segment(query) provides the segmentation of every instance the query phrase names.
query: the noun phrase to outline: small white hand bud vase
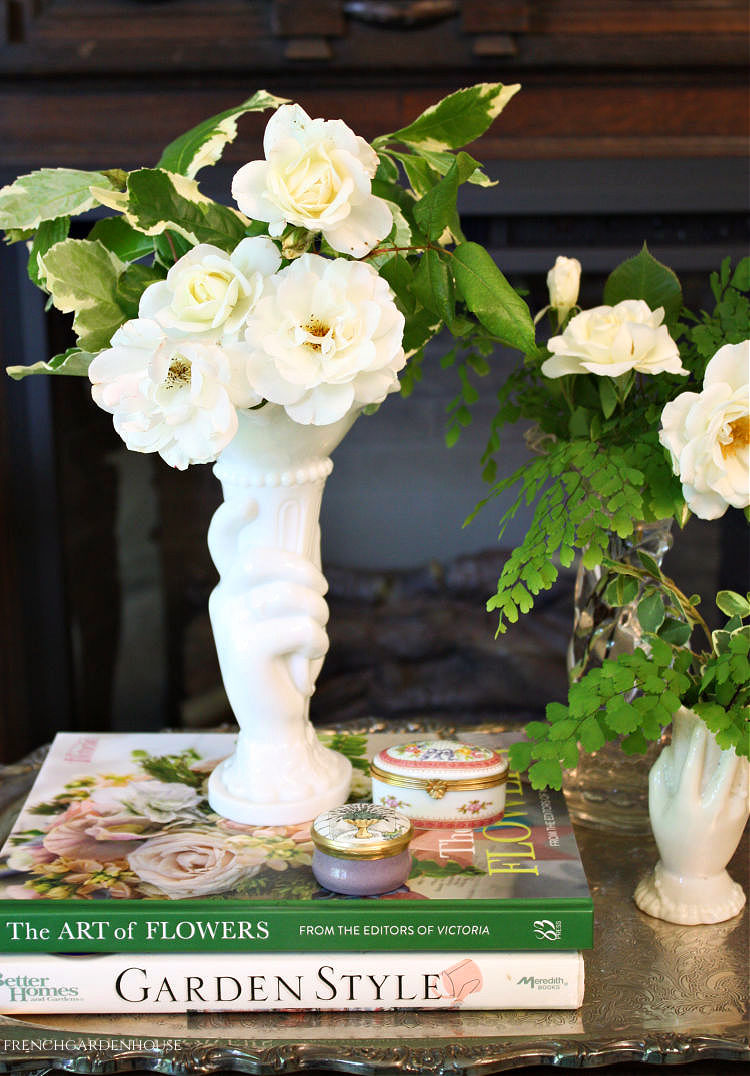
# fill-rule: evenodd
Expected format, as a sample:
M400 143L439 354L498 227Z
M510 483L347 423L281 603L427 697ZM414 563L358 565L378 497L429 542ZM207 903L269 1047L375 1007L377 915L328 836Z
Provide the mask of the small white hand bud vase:
M634 894L635 902L642 911L669 922L691 925L722 922L736 915L745 904L746 896L741 886L732 880L725 868L737 847L748 817L748 758L736 756L734 749L722 750L702 720L690 710L682 708L674 716L672 740L662 751L649 773L649 814L660 858L652 873L640 882Z
M309 719L310 699L328 647L326 581L321 571L319 514L324 484L333 467L329 455L353 424L359 410L353 409L337 422L325 426L301 425L291 420L282 407L270 404L239 416L239 431L215 463L214 471L222 485L224 500L212 518L207 543L221 579L209 599L209 611L223 682L240 729L234 754L222 762L210 776L208 798L213 811L241 823L284 825L306 821L347 801L352 765L344 756L321 746Z

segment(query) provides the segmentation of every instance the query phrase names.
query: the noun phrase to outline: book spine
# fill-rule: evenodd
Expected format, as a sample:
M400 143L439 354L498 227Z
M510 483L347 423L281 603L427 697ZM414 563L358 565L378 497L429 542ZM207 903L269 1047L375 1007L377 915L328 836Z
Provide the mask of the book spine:
M447 903L441 908L427 901L395 900L369 903L364 909L356 902L340 901L333 910L328 902L310 902L301 907L243 902L239 909L234 902L199 903L188 901L158 902L0 902L0 953L210 952L241 953L348 951L375 949L386 951L538 950L545 952L591 948L593 944L593 917L591 901L548 900L536 903L518 900Z
M212 1011L446 1009L576 1009L583 1003L584 967L580 952L472 952L460 953L366 952L339 954L193 954L189 957L172 954L37 955L4 957L0 974L0 1011L5 1014L35 1013L183 1013L191 1010Z

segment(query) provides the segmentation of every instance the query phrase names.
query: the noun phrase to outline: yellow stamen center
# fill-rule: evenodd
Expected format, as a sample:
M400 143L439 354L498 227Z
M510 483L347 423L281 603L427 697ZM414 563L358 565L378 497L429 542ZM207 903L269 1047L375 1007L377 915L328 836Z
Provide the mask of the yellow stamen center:
M729 424L727 428L723 429L719 439L722 453L725 458L739 449L750 445L750 415L740 418Z
M171 389L178 388L191 385L191 362L183 356L176 356L171 363L164 382L166 388Z
M314 337L319 338L323 338L329 333L329 327L320 320L316 318L313 318L303 327L305 332ZM322 351L322 344L311 341L306 341L305 346L316 352Z

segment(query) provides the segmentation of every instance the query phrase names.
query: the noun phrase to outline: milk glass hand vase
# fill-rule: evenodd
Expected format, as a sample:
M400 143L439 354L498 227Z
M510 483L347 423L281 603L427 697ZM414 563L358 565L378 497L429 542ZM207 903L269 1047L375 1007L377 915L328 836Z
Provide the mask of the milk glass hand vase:
M634 894L636 903L644 912L670 922L692 924L721 922L737 914L744 905L746 898L741 886L732 880L725 868L737 846L748 817L748 759L736 755L734 749L722 750L701 719L684 707L674 717L672 742L664 749L651 770L649 778L649 804L652 827L661 858L651 874L640 883Z
M215 811L236 821L275 825L300 822L347 800L352 766L345 757L321 745L309 720L310 697L328 647L326 585L320 566L319 512L325 479L333 467L328 455L354 422L357 412L354 408L339 421L325 426L304 426L292 421L281 406L267 405L254 413L241 415L238 433L215 465L225 499L214 515L208 533L209 550L221 577L209 600L209 610L222 676L232 710L240 728L235 753L213 772L209 781L209 801Z

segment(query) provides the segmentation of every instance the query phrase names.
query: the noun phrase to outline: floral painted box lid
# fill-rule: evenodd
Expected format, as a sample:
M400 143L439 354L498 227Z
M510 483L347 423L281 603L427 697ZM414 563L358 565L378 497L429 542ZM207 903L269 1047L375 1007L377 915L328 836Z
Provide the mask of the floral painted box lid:
M0 948L4 951L186 951L195 950L298 951L473 947L479 949L581 949L592 945L592 904L563 796L551 791L533 792L517 773L508 775L505 815L491 825L472 827L471 812L452 829L421 830L411 842L412 869L405 885L394 893L372 898L340 898L320 888L312 873L310 823L290 826L253 826L229 822L212 811L205 796L208 775L235 746L232 733L59 733L0 856ZM350 757L355 773L351 799L370 799L369 763L388 744L408 743L415 734L355 734L320 731L321 739ZM516 735L467 732L458 738L503 753ZM399 810L396 789L391 808Z

